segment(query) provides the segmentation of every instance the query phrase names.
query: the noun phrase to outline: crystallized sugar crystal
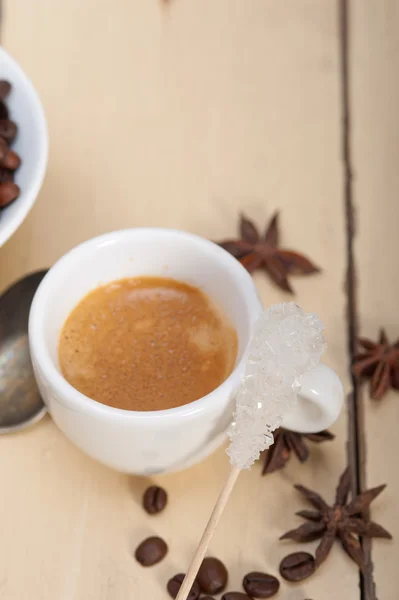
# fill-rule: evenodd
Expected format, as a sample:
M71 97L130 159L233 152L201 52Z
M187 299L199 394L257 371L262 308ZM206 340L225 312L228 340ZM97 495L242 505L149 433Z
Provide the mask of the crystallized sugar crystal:
M233 418L233 422L228 432L231 443L227 451L231 464L241 469L249 469L261 452L273 444L273 431L279 427L285 414L296 401L296 396L300 389L299 379L304 373L317 365L325 348L323 333L324 325L315 314L307 314L294 302L275 305L266 310L256 322L243 378L236 395L236 408Z

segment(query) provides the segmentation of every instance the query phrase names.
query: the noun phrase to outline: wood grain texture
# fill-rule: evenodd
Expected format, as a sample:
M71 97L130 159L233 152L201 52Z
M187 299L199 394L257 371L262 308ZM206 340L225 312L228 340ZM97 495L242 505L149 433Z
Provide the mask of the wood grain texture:
M324 269L321 275L293 280L298 302L307 310L317 311L326 323L329 345L326 362L338 371L349 390L344 283L346 264L342 166L340 162L341 123L336 4L327 0L252 0L221 0L119 1L111 4L107 1L7 0L4 8L3 43L30 74L43 100L50 126L51 146L48 173L37 203L23 226L0 251L0 287L29 271L50 264L75 244L94 235L117 228L144 225L168 226L192 231L215 240L233 235L241 209L262 225L277 207L281 210L282 245L307 253ZM189 471L156 479L170 491L168 512L151 519L140 508L140 497L148 482L115 473L97 464L73 447L48 419L30 431L2 439L0 511L6 518L0 546L0 598L19 600L28 596L45 600L120 600L164 597L167 578L186 568L229 467L223 450ZM334 428L338 440L314 448L308 463L300 467L294 458L284 472L260 478L260 464L240 478L210 550L226 562L231 574L230 589L239 589L242 576L250 570L264 570L277 575L280 558L301 547L294 543L277 541L280 535L300 522L293 513L304 505L292 487L296 481L320 490L329 501L345 463L346 411ZM358 597L358 571L337 545L318 574L298 585L281 582L280 600L331 599L351 600ZM138 566L131 555L139 540L154 532L165 537L171 549L166 561L148 571ZM287 299L261 272L254 277L266 305Z
M399 145L399 120L397 108L399 100L398 70L399 66L399 7L395 0L365 2L354 0L352 4L351 32L352 114L353 125L352 134L353 163L355 172L354 185L354 200L356 208L356 228L355 247L358 278L358 314L360 335L377 340L380 326L384 326L394 340L399 337L398 303L399 289L398 277L399 263L398 211L399 175L397 160ZM368 389L365 385L362 390L366 447L365 484L370 487L387 482L388 488L372 507L371 517L389 530L395 538L393 542L377 540L372 544L375 590L371 584L365 591L365 599L395 600L398 594L394 583L397 569L399 528L397 509L399 482L397 474L397 425L399 421L399 392L390 392L380 403L370 400Z

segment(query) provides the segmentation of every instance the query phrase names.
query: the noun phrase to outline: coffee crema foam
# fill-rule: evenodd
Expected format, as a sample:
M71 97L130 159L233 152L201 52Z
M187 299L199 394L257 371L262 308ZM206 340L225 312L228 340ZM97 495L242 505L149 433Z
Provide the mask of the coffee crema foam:
M97 288L82 299L66 320L59 340L59 362L63 376L74 387L86 396L106 405L127 410L148 411L167 409L187 404L213 391L229 376L235 365L238 344L236 331L224 315L201 290L179 281L158 277L141 277L118 280Z

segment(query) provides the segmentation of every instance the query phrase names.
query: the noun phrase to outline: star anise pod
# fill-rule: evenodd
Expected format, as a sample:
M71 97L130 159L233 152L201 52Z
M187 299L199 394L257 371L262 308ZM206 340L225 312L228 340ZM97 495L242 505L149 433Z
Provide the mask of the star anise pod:
M303 510L296 513L308 521L297 528L286 533L279 539L292 539L298 542L309 542L321 538L315 554L315 563L317 568L326 559L336 538L338 538L347 554L354 560L364 573L365 559L359 537L377 537L391 539L392 535L381 526L371 521L366 520L363 513L368 509L371 503L383 490L386 486L382 485L363 492L356 496L351 502L347 502L350 486L350 477L348 468L340 478L336 493L335 503L330 507L319 494L301 485L295 486L315 508L315 510Z
M301 463L305 462L309 456L309 451L305 442L306 440L318 443L333 440L335 436L327 430L318 433L310 434L303 434L287 430L283 428L279 428L274 434L274 444L266 451L262 474L265 475L283 468L290 458L292 452L295 454Z
M287 276L295 274L307 275L321 271L308 258L296 252L282 249L278 247L279 241L278 212L276 212L270 221L262 237L254 223L242 214L240 218L240 240L226 240L218 244L233 255L251 273L260 267L267 272L276 285L285 291L294 293Z
M378 343L365 338L358 339L359 345L364 348L359 354L355 356L352 368L354 374L358 377L364 376L371 379L370 384L370 392L371 398L378 400L382 398L389 388L399 389L399 339L394 344L390 344L384 329L381 329Z

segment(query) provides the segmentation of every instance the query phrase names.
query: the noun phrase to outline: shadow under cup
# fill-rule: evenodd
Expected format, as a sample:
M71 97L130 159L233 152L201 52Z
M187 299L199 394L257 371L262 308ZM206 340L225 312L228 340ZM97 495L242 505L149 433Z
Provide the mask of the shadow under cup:
M237 260L215 244L199 237L179 231L159 229L134 229L111 233L88 241L70 251L53 266L39 287L33 302L30 316L29 335L33 367L41 393L56 424L75 444L92 457L111 467L128 473L147 474L182 469L206 457L223 442L226 429L231 420L233 395L239 383L244 364L245 353L254 323L263 309L251 277ZM87 293L99 286L118 279L143 275L173 278L199 288L213 300L236 328L238 339L238 351L235 368L229 377L216 389L206 396L189 404L166 410L149 412L126 411L101 404L85 396L72 387L62 376L58 360L59 337L65 321L72 310Z

